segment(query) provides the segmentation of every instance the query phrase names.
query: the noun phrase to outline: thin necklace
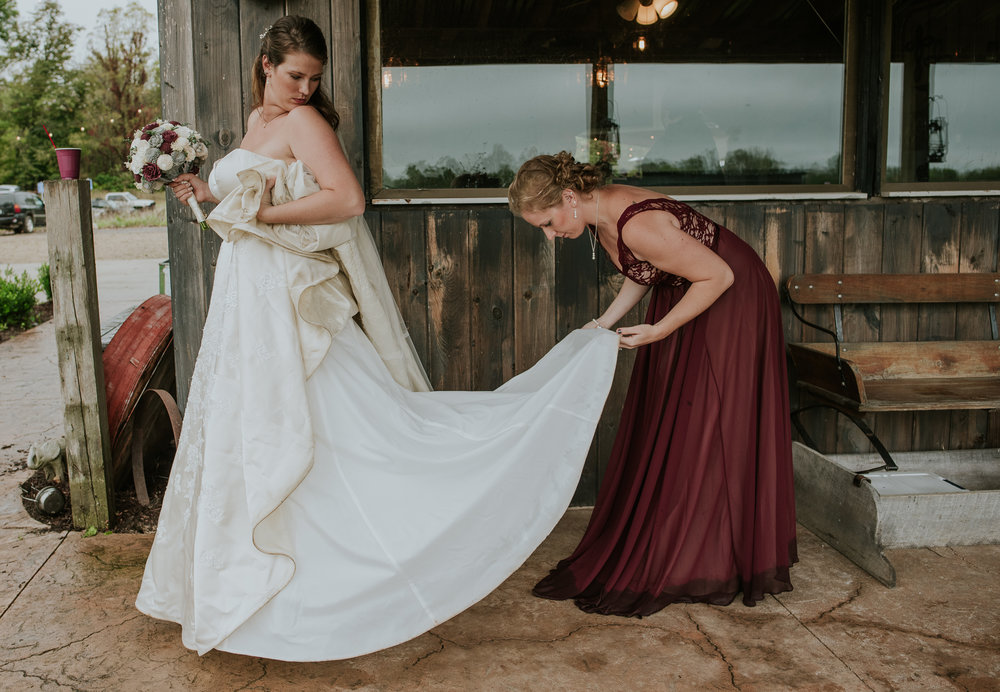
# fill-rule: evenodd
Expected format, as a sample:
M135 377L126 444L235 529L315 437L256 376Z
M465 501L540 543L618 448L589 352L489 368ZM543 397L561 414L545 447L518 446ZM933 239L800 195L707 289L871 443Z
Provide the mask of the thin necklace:
M274 116L269 120L265 119L264 114L264 108L262 105L259 109L259 114L260 118L263 122L263 128L266 129L267 125L274 121L274 120L287 114L290 111L285 111Z
M599 214L600 194L597 190L596 211L596 218L594 226L589 228L591 232L590 237L590 241L592 252L592 260L596 261L597 228L599 221Z

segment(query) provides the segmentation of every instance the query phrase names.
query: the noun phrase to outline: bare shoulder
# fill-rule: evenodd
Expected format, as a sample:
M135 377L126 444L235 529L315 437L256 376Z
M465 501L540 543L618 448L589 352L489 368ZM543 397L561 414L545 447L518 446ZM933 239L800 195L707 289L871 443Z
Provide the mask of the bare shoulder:
M302 105L293 109L288 113L287 120L288 125L292 126L296 130L305 129L312 133L317 133L322 132L330 136L334 136L334 130L330 124L314 107L307 105Z

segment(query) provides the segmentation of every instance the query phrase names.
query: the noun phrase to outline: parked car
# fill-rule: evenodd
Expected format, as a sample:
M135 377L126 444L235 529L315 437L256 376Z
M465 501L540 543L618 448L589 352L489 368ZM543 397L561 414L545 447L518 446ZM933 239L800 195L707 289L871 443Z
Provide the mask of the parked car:
M128 211L149 208L155 206L155 200L139 198L130 192L112 192L105 195L105 199L109 208L116 211Z
M12 192L21 190L20 186L12 184L0 184L0 192Z
M110 208L108 203L105 199L96 197L91 199L92 214L92 218L96 218L102 216Z
M14 191L12 192L0 192L0 228L13 229L15 233L32 233L36 225L44 226L46 222L45 208L43 200L37 194L26 191Z

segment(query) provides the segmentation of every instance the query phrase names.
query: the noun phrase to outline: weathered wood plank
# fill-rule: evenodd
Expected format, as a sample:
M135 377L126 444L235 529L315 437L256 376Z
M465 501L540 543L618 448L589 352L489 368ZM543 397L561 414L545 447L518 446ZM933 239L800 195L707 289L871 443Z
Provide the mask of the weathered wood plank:
M922 207L911 202L894 202L886 203L883 237L883 260L882 271L887 274L919 273L921 261ZM918 337L917 305L892 305L884 304L881 313L880 341L914 341ZM880 414L877 422L880 438L889 449L903 451L912 449L914 416L908 412Z
M547 241L542 231L515 217L513 226L514 318L514 353L516 373L521 373L535 364L556 341L555 256L553 245Z
M187 206L179 204L174 196L167 193L168 245L174 337L174 354L177 382L177 402L182 411L185 407L189 384L198 350L208 305L205 276L211 272L210 260L203 257L200 233ZM161 91L162 111L165 116L191 125L197 129L193 51L193 14L191 0L158 0L161 55Z
M403 208L388 208L379 212L381 257L389 284L422 364L429 373L430 366L430 328L428 322L428 272L425 224L426 217L422 210Z
M960 219L960 205L947 201L925 206L923 218L923 231L921 244L923 249L921 271L954 285L966 278L957 274ZM933 341L956 338L956 304L923 304L918 309L918 338L923 341ZM950 436L950 415L935 415L917 412L914 417L914 429L911 449L923 450L943 448ZM997 291L992 291L986 295L992 296Z
M998 229L1000 225L1000 203L996 200L976 200L962 203L962 220L959 243L959 272L996 272L998 268ZM951 414L951 434L948 444L949 449L977 448L987 445L987 440L993 440L988 446L1000 446L1000 412L957 411ZM958 305L956 317L956 337L963 339L987 339L992 338L988 312L984 305Z
M354 0L312 0L330 7L331 30L328 34L331 57L328 69L332 69L331 84L334 103L340 117L339 134L349 161L359 181L365 186L365 129L363 99L362 37L361 3Z
M260 52L262 42L260 36L275 21L285 14L280 3L271 2L267 0L240 0L239 5L240 25L242 29L240 33L240 52L241 68L239 73L241 88L241 113L245 121L249 115L253 106L251 68Z
M842 272L844 250L843 246L844 204L809 203L804 206L805 222L805 241L804 264L809 273ZM815 441L824 450L833 451L837 449L838 435L838 420L832 415L820 415L814 411L804 416L804 424L808 425ZM824 305L805 307L802 311L804 318L818 325L827 326L834 324L832 308ZM827 338L820 332L804 324L802 333L803 341L817 341Z
M882 203L845 205L844 261L843 268L845 273L877 273L881 265L883 209ZM878 334L880 309L878 305L844 305L844 334L851 341L878 341ZM837 417L838 437L837 450L847 452L869 452L872 446L866 436L851 422L843 417ZM877 420L872 420L870 425L877 434Z
M471 213L469 232L471 263L470 337L469 341L472 389L492 391L514 375L514 335L512 269L513 257L512 220L507 209L478 209Z
M427 258L429 266L428 309L430 355L428 374L435 390L470 390L472 386L470 352L468 347L470 334L469 291L469 241L468 234L469 212L450 210L427 211Z
M109 426L101 343L97 285L89 186L85 180L59 180L45 182L44 193L48 217L47 227L49 263L59 368L64 407L65 449L71 497L73 523L76 528L108 528L114 512L114 500Z

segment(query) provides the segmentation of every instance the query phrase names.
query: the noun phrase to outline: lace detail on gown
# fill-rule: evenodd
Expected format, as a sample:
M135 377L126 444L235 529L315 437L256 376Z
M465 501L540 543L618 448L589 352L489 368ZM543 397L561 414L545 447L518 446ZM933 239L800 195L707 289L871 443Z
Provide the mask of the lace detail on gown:
M618 220L618 239L617 244L621 273L637 283L650 286L666 282L678 287L688 283L686 279L663 271L646 261L638 260L624 242L622 236L622 228L633 216L650 208L669 212L677 218L682 230L706 246L714 250L717 243L718 227L715 222L683 203L665 198L655 198L638 202L628 207Z

